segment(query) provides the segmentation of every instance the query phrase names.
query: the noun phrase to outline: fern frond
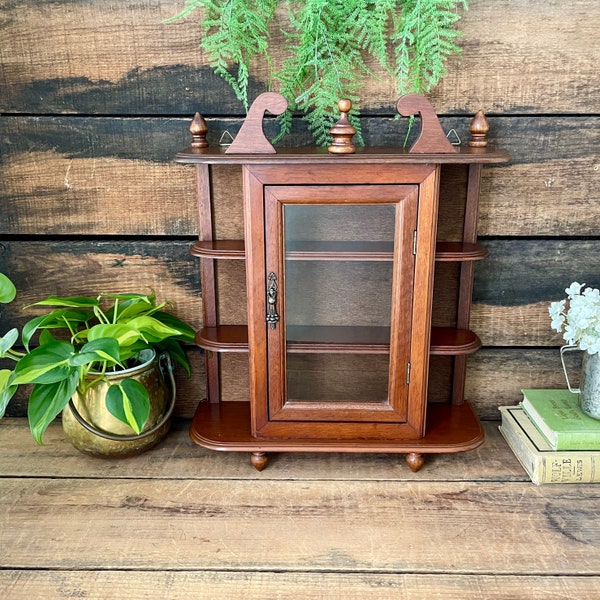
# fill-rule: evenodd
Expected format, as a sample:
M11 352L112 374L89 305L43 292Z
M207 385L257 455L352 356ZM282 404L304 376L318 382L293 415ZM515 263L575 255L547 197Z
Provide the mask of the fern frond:
M233 89L237 97L248 110L248 88L250 64L254 57L268 54L269 27L279 0L186 0L185 8L175 18L186 16L198 9L202 11L200 25L203 32L200 46L207 53L210 65Z
M467 8L467 0L286 0L290 28L284 32L286 57L280 70L274 75L289 103L304 113L309 129L319 145L330 143L329 130L338 117L338 102L342 97L351 99L354 107L350 117L358 131L357 140L362 143L358 116L359 90L368 76L372 76L368 66L371 56L395 78L399 94L429 92L446 73L446 59L461 50L455 41L459 34L455 27L460 17L458 8ZM198 9L201 13L200 26L203 33L200 45L207 54L212 67L233 89L236 95L248 110L248 89L251 61L258 56L264 56L271 67L269 52L269 27L279 0L185 0L185 8L171 20L184 17ZM289 111L278 117L282 128L277 140L291 130L292 117Z
M388 54L389 38L391 31L391 24L398 0L381 0L377 1L367 0L356 0L346 5L351 11L348 18L354 25L354 33L362 50L371 55L378 61L383 68L390 71Z
M425 94L430 91L446 73L446 60L451 54L460 54L460 48L454 41L460 34L453 28L460 17L457 11L459 7L467 8L467 0L403 0L400 18L397 19L393 38L395 46L395 57L396 61L395 72L399 94L412 92Z
M281 93L300 110L306 113L305 120L318 145L327 145L330 141L329 130L339 116L337 105L340 98L350 98L355 105L355 115L358 108L357 90L364 74L368 72L355 31L355 24L348 19L348 3L337 0L307 0L300 6L293 2L290 6L290 22L293 29L286 33L289 56L276 76L281 81ZM279 137L286 133L287 122L282 120L282 131Z

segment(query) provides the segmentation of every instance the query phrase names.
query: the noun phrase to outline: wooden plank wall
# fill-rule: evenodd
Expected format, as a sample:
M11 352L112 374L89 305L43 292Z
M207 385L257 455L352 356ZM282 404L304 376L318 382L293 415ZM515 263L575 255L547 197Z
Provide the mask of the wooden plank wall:
M192 169L171 163L175 152L189 143L188 121L197 109L207 116L214 144L223 130L237 131L244 111L226 85L212 73L199 49L195 18L169 24L162 22L182 8L182 0L139 0L133 3L104 0L0 0L2 40L0 51L0 269L14 278L19 290L18 301L0 312L2 331L25 319L20 307L52 293L64 295L154 288L161 297L173 300L177 313L198 326L202 318L198 263L186 251L196 234L197 220ZM557 349L561 339L550 330L547 307L574 280L600 286L599 124L600 104L597 45L600 28L600 4L595 0L573 0L567 3L544 0L472 0L461 22L463 57L451 60L447 77L430 96L447 131L453 127L464 140L472 113L481 108L489 115L492 142L512 152L512 165L485 170L479 231L493 256L477 266L472 327L481 334L485 348L470 360L466 392L483 418L498 419L497 406L518 401L520 387L563 385ZM364 130L367 144L396 144L402 137L392 116L396 98L393 83L384 76L370 84L363 97ZM195 373L191 381L181 381L178 415L190 416L204 388L201 356L194 350ZM266 73L260 64L252 84L253 95L265 89ZM287 144L308 143L307 136L299 124ZM23 415L24 402L15 403L12 414Z

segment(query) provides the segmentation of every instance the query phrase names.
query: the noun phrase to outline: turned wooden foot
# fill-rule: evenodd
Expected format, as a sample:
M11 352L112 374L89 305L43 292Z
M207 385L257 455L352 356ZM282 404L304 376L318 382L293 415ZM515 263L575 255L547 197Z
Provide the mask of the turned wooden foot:
M413 472L417 472L421 468L424 463L425 458L423 454L415 452L411 452L405 456L406 463Z
M251 463L258 471L262 471L267 465L268 461L268 455L264 452L252 452L250 457Z

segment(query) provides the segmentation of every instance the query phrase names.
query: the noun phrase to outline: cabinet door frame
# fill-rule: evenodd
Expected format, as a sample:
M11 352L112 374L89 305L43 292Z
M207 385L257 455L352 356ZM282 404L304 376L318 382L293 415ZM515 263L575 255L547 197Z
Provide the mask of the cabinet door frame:
M269 401L269 417L271 421L377 421L405 422L408 402L407 370L410 359L410 336L413 307L415 257L413 253L413 233L417 227L418 187L413 185L320 185L316 186L264 186L266 246L266 272L275 274L279 279L278 308L280 320L274 327L267 330L267 354ZM389 380L388 403L325 401L294 401L290 405L286 388L287 356L287 343L286 268L283 212L286 206L300 205L307 206L316 204L332 206L355 205L391 205L396 206L394 252L391 292L392 296L390 322Z
M328 164L322 165L244 166L245 226L247 271L252 434L259 438L334 438L417 439L424 436L431 321L431 307L437 214L437 197L439 181L439 168L434 165L385 165L374 169L366 165L348 165L352 169ZM410 343L410 383L401 421L383 408L370 421L358 420L356 413L340 411L337 422L311 419L306 406L299 405L296 411L297 419L289 419L290 411L277 417L283 408L277 400L271 405L269 391L273 381L284 382L285 337L269 328L266 322L266 293L267 263L277 260L280 264L282 253L275 259L264 250L282 244L267 244L268 237L281 236L280 232L267 232L265 199L269 186L285 186L294 185L384 185L409 184L418 189L417 252L414 260L413 313ZM269 347L277 343L276 361L269 361ZM397 344L391 344L390 362L405 359L394 354Z

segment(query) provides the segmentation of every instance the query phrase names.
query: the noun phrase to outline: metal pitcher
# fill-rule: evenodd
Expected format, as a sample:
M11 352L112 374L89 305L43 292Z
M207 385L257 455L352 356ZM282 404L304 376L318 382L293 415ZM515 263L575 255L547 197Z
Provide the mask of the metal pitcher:
M579 388L572 388L570 383L564 358L564 354L571 351L580 350L577 346L569 345L561 347L560 352L561 360L568 388L570 392L578 394L581 408L584 413L593 418L600 419L600 353L590 354L584 350L581 371L580 384Z

